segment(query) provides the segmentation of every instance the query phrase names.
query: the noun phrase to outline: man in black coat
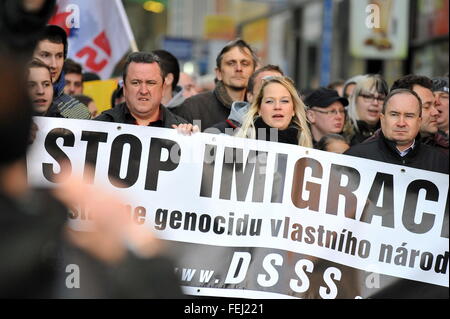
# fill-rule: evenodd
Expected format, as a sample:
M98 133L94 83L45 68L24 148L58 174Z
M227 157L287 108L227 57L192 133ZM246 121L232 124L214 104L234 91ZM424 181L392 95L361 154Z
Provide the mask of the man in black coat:
M216 60L216 74L217 82L214 91L198 94L187 99L179 106L172 111L178 115L184 118L189 122L201 127L202 131L218 123L226 120L230 114L231 106L234 101L245 101L245 96L249 79L256 67L257 63L257 57L251 48L245 41L238 39L227 44L219 54Z
M384 103L380 119L381 125L381 131L366 141L350 148L345 154L388 163L395 164L447 174L449 173L449 157L437 148L421 143L419 132L422 120L422 102L416 92L406 89L398 89L390 92ZM398 279L369 297L371 298L381 299L392 298L448 298L448 288L412 280ZM448 226L448 210L445 219ZM384 281L385 276L381 275Z
M161 67L161 63L159 57L151 53L140 52L130 53L125 64L123 76L123 90L125 102L105 111L94 119L101 121L169 128L187 123L187 121L173 113L161 104L163 94L164 80L165 76Z
M384 103L380 119L381 125L381 133L376 137L350 148L345 154L389 163L401 165L448 174L449 172L448 162L448 157L437 149L421 142L419 132L422 121L422 102L417 94L413 91L406 89L398 89L390 92Z
M449 146L448 142L442 135L438 134L438 124L439 112L435 103L435 98L433 94L433 83L431 79L425 76L409 74L400 78L393 83L391 90L398 89L408 89L414 91L420 98L422 102L422 120L420 130L421 141L425 144L436 147L441 151L448 155L449 153Z

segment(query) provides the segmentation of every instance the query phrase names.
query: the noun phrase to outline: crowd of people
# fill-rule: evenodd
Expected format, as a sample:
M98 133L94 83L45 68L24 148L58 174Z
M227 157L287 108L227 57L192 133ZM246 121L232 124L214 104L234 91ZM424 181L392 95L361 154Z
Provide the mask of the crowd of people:
M215 71L215 86L213 90L199 93L189 75L181 72L178 61L171 53L164 50L131 53L126 59L121 81L111 97L112 107L98 115L93 99L83 94L83 74L81 66L67 57L68 48L67 35L60 27L46 24L53 1L41 0L38 6L27 7L24 1L15 3L22 20L1 20L0 31L9 48L2 50L0 126L3 146L0 169L0 234L1 256L9 255L8 263L0 262L0 296L55 296L55 286L49 287L47 277L38 275L59 276L52 265L52 255L47 248L45 257L42 247L53 247L49 250L56 254L61 245L69 246L69 257L94 265L92 269L112 269L99 285L98 297L134 296L143 297L176 297L181 295L174 276L169 270L174 266L156 249L148 250L157 240L150 235L135 236L136 229L117 218L104 218L105 211L115 211L115 201L106 194L96 199L109 203L108 207L92 202L97 211L101 232L95 236L75 234L65 226L64 207L74 205L74 198L83 198L83 186L76 180L51 194L36 192L31 195L26 183L24 159L30 139L32 123L31 115L40 116L102 121L176 129L185 134L200 132L230 135L290 144L448 174L448 140L449 136L448 109L449 80L448 75L431 78L419 75L407 75L400 78L390 87L379 73L360 75L313 90L307 96L277 65L261 65L253 49L242 38L231 41L217 55ZM24 65L25 86L17 72L8 72L15 63ZM144 276L158 288L149 290L140 284L136 276ZM11 18L11 1L6 1L10 6L2 6L0 15ZM30 22L28 29L10 28L27 18ZM16 87L26 87L27 97L22 96ZM20 35L11 36L11 30L21 33L25 40L19 42ZM134 247L132 255L127 246L131 241ZM38 204L24 205L31 198ZM156 269L153 276L143 269ZM122 275L132 279L125 284ZM18 85L6 91L14 82ZM23 246L29 253L23 255Z

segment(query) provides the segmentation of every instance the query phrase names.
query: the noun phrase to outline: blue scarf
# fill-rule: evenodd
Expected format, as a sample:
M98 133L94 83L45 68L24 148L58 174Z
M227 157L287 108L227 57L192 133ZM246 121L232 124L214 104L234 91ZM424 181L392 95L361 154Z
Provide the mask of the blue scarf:
M54 98L57 97L63 93L65 85L65 74L63 70L60 75L59 80L55 83L53 84L54 94L53 93Z

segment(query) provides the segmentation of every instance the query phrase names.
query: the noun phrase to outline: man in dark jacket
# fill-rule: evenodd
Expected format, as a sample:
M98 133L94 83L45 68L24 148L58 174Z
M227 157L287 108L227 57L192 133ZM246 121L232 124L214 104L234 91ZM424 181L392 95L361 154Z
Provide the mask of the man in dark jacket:
M163 94L164 80L165 76L161 67L159 57L152 53L140 52L136 52L129 55L125 64L123 75L123 90L125 102L113 108L103 112L102 114L95 118L95 120L120 123L150 126L167 128L171 128L187 122L187 121L174 114L161 104Z
M401 165L448 174L449 170L448 164L449 160L447 156L435 148L422 143L420 140L419 132L422 121L422 102L417 94L413 91L406 89L398 89L390 92L384 103L380 119L381 123L381 131L378 137L376 137L350 148L345 154L389 163Z
M184 118L189 122L197 125L204 130L218 123L226 120L230 113L231 106L234 101L245 101L245 96L249 78L254 71L257 64L257 58L251 48L245 41L238 39L227 44L221 51L216 60L216 76L218 80L214 91L199 94L187 99L178 107L173 111L178 115Z
M435 98L433 94L433 83L431 79L425 76L413 75L407 75L395 81L390 90L401 89L408 89L414 91L420 98L422 102L422 121L420 131L421 141L425 144L436 147L448 155L449 144L438 132L438 119L439 113L435 103Z
M54 25L47 25L39 38L38 42L33 54L33 57L45 63L50 67L54 91L53 103L45 115L51 117L59 117L77 119L91 119L90 113L87 107L79 101L64 93L65 81L65 76L63 70L64 62L67 56L68 47L67 40L67 36L65 32L61 27Z

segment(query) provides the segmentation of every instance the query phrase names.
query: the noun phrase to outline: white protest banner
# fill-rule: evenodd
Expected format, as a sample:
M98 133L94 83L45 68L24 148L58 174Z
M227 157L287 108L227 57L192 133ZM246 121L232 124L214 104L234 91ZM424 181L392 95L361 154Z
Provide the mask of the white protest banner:
M68 42L69 46L68 57L83 65L84 70L96 73L103 79L107 79L111 76L115 66L130 48L137 52L135 41L121 0L98 0L94 1L88 0L58 0L56 13L48 23L62 26L68 35Z
M103 122L44 118L34 119L40 129L27 157L29 181L32 185L54 187L54 177L61 172L60 160L69 160L71 173L82 175L87 161L95 166L95 178L87 183L99 184L127 198L129 212L135 222L170 243L178 265L177 272L187 294L252 298L342 298L369 297L386 287L386 282L402 280L448 289L449 254L448 229L448 175L378 162L284 144L201 133L186 137L173 130ZM89 229L89 214L79 207L69 213L75 230ZM379 280L380 274L390 280Z

